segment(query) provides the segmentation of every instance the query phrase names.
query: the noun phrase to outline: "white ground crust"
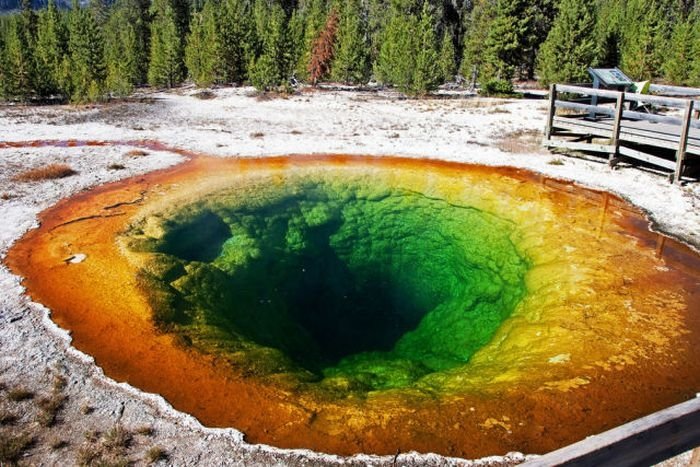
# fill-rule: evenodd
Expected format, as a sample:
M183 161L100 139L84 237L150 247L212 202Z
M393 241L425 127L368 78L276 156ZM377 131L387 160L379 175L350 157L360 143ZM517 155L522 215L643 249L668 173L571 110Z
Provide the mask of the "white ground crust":
M304 93L284 99L260 100L252 97L250 88L216 90L216 99L202 100L192 96L196 90L184 90L185 95L155 94L153 103L134 103L91 108L54 107L34 108L0 107L0 141L59 140L97 140L126 141L153 139L180 148L223 156L257 156L283 154L329 153L398 155L520 167L617 193L647 211L659 229L700 246L700 187L696 182L683 187L669 184L663 175L626 166L612 172L601 158L589 160L555 156L526 144L507 136L517 132L533 135L545 125L546 101L465 99L413 101L386 94L342 92ZM163 399L106 378L87 356L70 347L70 336L51 323L47 310L23 296L19 278L0 265L0 381L36 388L51 387L51 373L62 373L68 377L68 403L62 415L70 429L63 434L73 447L79 447L87 430L107 431L118 422L130 427L152 425L156 433L147 443L163 446L170 454L169 463L206 465L239 464L394 464L394 457L359 456L348 458L245 444L239 431L205 429L193 418L174 411ZM0 260L23 233L37 226L37 215L60 199L97 185L179 163L182 157L166 152L152 152L142 157L127 156L129 146L68 148L0 149L0 197L12 197L0 200ZM526 458L520 454L484 459L473 463L431 455L401 454L396 465L500 465L520 463ZM69 164L79 174L54 181L23 183L12 181L12 176L24 170L55 162ZM76 451L43 449L34 450L29 462L51 465L68 463ZM87 403L96 409L89 416L83 415ZM115 164L126 166L121 171L109 167ZM563 165L549 164L554 159L562 159Z

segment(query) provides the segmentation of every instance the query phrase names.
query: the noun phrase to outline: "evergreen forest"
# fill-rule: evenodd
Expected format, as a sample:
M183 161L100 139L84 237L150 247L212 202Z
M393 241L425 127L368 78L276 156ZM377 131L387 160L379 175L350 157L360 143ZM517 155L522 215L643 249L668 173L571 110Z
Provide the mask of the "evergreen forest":
M482 90L507 94L516 80L538 80L543 86L553 82L583 83L589 81L588 66L619 67L636 80L654 79L677 85L700 86L700 4L692 0L248 0L92 0L86 5L73 0L72 8L59 8L53 0L44 8L34 9L30 0L22 0L20 11L0 16L0 98L13 101L54 100L82 103L129 95L136 87L147 85L166 89L190 81L201 87L248 83L263 91L286 91L296 82L315 84L328 81L353 84L377 83L394 87L409 95L423 96L444 83L479 84Z

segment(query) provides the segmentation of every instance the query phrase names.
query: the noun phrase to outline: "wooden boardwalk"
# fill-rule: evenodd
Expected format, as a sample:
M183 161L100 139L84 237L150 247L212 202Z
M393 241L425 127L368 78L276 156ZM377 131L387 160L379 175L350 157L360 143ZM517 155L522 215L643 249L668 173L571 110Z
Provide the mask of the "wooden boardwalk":
M563 466L630 467L652 465L696 447L700 442L700 398L696 398L671 407L586 439L525 463L524 467L540 467ZM692 455L695 460L700 452L696 450Z
M673 98L596 89L576 86L552 85L550 92L550 105L544 142L544 146L607 153L612 166L623 157L640 161L672 171L674 180L678 183L685 172L688 164L700 159L700 121L698 117L700 102L689 98ZM667 109L680 109L680 116L660 115L649 111L648 106ZM597 101L607 99L608 104Z

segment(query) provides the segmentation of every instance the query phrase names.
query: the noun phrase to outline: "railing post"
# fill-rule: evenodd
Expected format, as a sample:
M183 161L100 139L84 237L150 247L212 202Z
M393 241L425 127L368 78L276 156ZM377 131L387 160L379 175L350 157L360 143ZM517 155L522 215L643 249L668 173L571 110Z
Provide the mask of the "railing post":
M620 142L620 138L621 124L624 111L625 93L621 91L617 96L615 112L615 117L611 141L610 145L614 146L614 153L609 154L609 163L610 167L614 167L618 163L618 158Z
M684 169L684 165L690 129L691 121L693 113L694 101L692 100L688 100L681 129L678 150L676 154L676 166L674 176L674 182L679 185Z
M596 76L594 76L594 78L592 86L595 90L600 88L600 79ZM594 107L598 105L598 96L596 95L591 95L590 105ZM589 112L589 118L595 120L596 118L596 114L593 110Z
M556 109L556 105L557 93L556 84L550 84L549 106L549 110L546 128L545 131L545 140L549 141L551 138L553 130L553 120L555 115Z

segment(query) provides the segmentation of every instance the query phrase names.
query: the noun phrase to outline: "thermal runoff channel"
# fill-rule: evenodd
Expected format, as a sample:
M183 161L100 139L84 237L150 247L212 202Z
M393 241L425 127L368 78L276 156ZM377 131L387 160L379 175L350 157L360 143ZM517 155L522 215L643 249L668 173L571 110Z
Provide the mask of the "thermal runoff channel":
M247 186L213 193L157 217L149 216L127 232L131 251L150 253L150 258L139 273L140 283L150 302L158 327L177 333L200 349L225 351L233 363L252 374L263 376L283 372L292 374L301 381L358 391L406 387L426 375L464 365L476 351L486 344L525 294L524 278L530 264L513 242L516 228L511 222L472 206L455 204L417 192L341 173L289 177L279 184L263 179Z
M251 159L219 159L200 156L173 168L102 187L62 202L42 215L41 225L12 247L7 262L21 276L32 297L50 308L52 320L71 332L72 344L92 356L107 375L158 395L208 426L237 428L249 442L343 454L418 451L473 458L516 451L534 453L549 451L695 396L700 385L700 260L693 250L649 230L645 216L619 198L524 171L404 158L318 155Z

